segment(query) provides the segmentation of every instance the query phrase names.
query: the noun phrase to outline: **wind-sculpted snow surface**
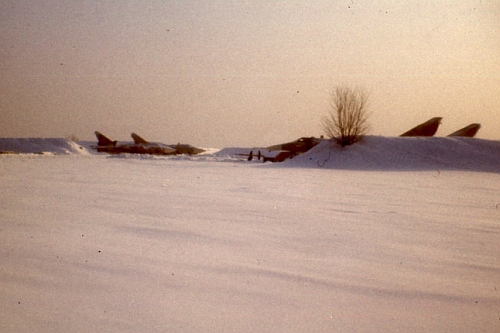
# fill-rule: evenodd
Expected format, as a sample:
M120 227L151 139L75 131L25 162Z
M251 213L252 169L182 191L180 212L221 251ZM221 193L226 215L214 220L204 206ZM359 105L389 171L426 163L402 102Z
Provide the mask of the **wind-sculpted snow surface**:
M500 174L454 171L382 172L278 167L292 164L265 164L238 162L217 163L210 160L108 158L104 155L39 157L0 155L0 332L386 332L500 332Z

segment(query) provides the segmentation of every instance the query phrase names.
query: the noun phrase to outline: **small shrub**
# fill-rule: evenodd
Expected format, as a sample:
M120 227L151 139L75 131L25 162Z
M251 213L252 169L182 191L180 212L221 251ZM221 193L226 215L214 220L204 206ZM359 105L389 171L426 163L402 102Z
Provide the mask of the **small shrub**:
M79 138L74 134L70 134L72 135L67 135L66 138L67 139L72 141L75 142L79 141Z
M331 99L331 106L329 112L322 120L323 129L328 137L334 140L342 146L347 146L359 141L363 136L367 134L369 128L368 123L367 103L368 99L368 95L365 90L358 88L352 88L348 86L339 86L332 92Z

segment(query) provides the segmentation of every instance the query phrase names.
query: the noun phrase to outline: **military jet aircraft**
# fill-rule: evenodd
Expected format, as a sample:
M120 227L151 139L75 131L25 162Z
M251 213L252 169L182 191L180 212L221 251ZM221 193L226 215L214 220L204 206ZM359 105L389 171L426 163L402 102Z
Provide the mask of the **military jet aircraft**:
M98 140L97 146L92 147L99 152L103 152L111 154L129 153L134 154L168 155L174 154L176 153L176 149L160 143L151 143L145 142L130 144L122 144L118 145L117 141L113 141L111 140L101 133L95 130L95 134Z
M305 152L309 150L318 144L322 139L311 137L302 137L295 141L274 145L262 149L267 151L267 153L263 153L259 150L256 155L259 161L262 156L263 162L269 161L274 162L281 162L289 158L291 158L297 155ZM253 150L248 154L237 154L243 156L248 156L248 160L250 161L255 157Z
M400 135L400 137L409 137L420 136L429 137L434 136L434 135L437 131L438 128L441 123L442 117L435 117L419 125Z
M188 144L183 144L177 143L179 144L170 145L166 145L175 151L169 154L185 154L192 155L199 154L205 152L203 149L192 146ZM159 144L157 143L151 143L147 141L135 133L132 133L131 135L135 143L135 144L140 145L138 144L144 145Z
M480 129L481 125L477 123L473 123L448 135L450 137L474 137L478 131Z

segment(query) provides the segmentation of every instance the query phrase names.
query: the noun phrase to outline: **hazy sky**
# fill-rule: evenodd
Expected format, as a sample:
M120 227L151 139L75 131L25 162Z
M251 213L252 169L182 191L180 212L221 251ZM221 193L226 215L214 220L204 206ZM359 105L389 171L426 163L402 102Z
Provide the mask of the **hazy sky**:
M148 1L0 0L0 137L62 137L74 135L83 140L94 140L93 130L98 130L117 140L130 140L130 132L137 132L147 139L167 143L182 142L204 147L247 146L269 145L305 136L322 135L321 118L328 110L330 93L337 84L346 84L364 87L370 94L371 134L394 136L434 116L443 116L443 123L436 135L443 136L476 121L483 125L477 137L500 140L500 0L385 1L333 0L272 1L268 0L242 1L205 0L201 1Z

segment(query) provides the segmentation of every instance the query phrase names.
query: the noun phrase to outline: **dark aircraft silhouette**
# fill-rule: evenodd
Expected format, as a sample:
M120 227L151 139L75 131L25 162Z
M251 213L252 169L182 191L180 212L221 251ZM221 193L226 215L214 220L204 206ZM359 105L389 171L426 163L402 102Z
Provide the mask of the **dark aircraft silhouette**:
M95 134L98 140L97 146L91 147L98 151L111 154L118 154L122 153L139 154L164 155L168 155L175 154L176 150L166 145L158 143L149 143L145 142L130 144L122 144L118 145L117 141L113 141L111 140L101 133L95 130Z
M313 137L302 137L295 141L290 142L271 146L266 148L267 150L272 151L280 150L285 151L289 151L292 155L296 155L305 152L316 146L321 140Z
M199 154L205 152L203 149L192 146L188 144L183 144L177 143L179 144L171 145L166 145L170 148L174 150L175 151L169 154L185 154L192 155ZM132 133L131 135L136 145L137 144L148 145L155 144L159 144L157 143L151 143L145 140L141 137L135 133Z
M258 160L263 159L263 162L271 161L272 162L281 162L289 158L291 158L297 155L305 152L309 150L318 144L322 140L312 137L302 137L295 141L275 145L263 148L269 152L265 156L259 149L257 156ZM250 161L255 157L253 150L248 154L239 154L237 155L248 156L248 160Z
M117 145L117 141L113 141L108 138L104 135L98 131L95 131L95 134L98 140L98 144L97 147L114 147Z
M437 131L442 119L442 117L435 117L419 125L400 135L400 137L410 137L419 136L430 137L434 135Z
M265 155L261 153L261 149L260 151L259 149L257 154L254 154L252 149L249 154L238 154L236 155L243 156L248 156L247 160L252 161L255 156L256 156L258 160L262 160L264 163L269 161L272 162L281 162L289 158L293 157L292 153L290 151L282 150L278 150L270 151Z
M450 137L474 137L478 131L480 129L481 125L477 123L473 123L448 135Z

